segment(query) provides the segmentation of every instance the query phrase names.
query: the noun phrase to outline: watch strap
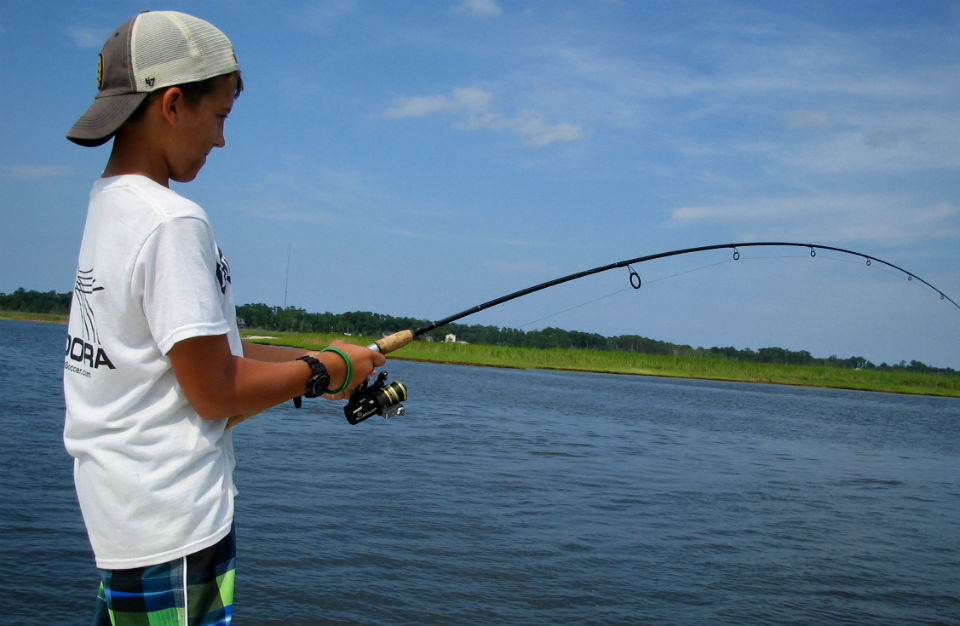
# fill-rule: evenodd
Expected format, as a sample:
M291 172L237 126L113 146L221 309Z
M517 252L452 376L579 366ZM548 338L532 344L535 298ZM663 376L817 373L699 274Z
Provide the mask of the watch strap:
M310 398L317 397L325 393L331 393L328 388L330 380L329 374L325 366L316 358L308 355L297 358L307 363L310 366L312 373L306 384L305 396Z

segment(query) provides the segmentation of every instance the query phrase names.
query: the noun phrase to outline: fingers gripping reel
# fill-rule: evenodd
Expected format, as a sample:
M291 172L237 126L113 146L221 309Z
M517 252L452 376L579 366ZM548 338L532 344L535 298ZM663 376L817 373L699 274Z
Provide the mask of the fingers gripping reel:
M371 385L366 381L354 391L344 409L346 419L351 425L355 425L376 414L382 415L386 420L395 415L404 415L404 408L401 403L407 399L407 389L401 382L397 381L386 383L388 372L382 371Z

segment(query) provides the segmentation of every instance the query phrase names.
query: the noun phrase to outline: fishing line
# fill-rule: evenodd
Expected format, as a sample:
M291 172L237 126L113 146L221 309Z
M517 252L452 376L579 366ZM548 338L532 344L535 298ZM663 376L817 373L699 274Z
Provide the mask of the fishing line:
M725 259L720 261L668 275L658 278L645 280L643 284L647 285L675 278L700 271L705 269L709 269L721 265L733 262L731 259Z
M868 257L864 260L858 260L851 258L846 254L842 257L831 254L816 255L816 259L823 259L835 263L848 265L863 266L873 268L872 257ZM908 282L912 282L916 276L907 271L887 263L881 261L876 271L880 271L890 275L905 274ZM744 260L765 260L788 259L797 259L804 260L808 255L795 255L786 254L782 255L763 255L744 257ZM918 281L931 288L941 296L941 300L949 299L943 293L925 281ZM916 285L920 287L923 285Z
M589 305L614 296L629 290L631 288L627 287L618 290L581 303L528 322L520 325L519 328L524 328L566 313Z
M564 309L524 324L518 328L524 328L561 315L570 311L575 310L628 291L632 289L636 290L641 283L635 282L640 280L639 273L631 268L632 272L630 276L631 280L631 285L618 290ZM733 262L732 259L723 259L723 260L652 279L646 279L642 280L642 285L646 286L703 270L712 268L721 265Z
M741 261L796 259L804 260L807 255L783 254L781 255L755 255L747 256L739 255L736 259L728 258L712 263L695 267L656 278L642 279L642 285L646 286L718 266ZM545 320L550 319L614 296L629 291L629 286L618 290L558 311L520 325L521 329L537 324ZM823 255L824 259L834 262L860 266L862 262L849 259L839 258L834 256ZM631 286L636 290L635 280L639 280L639 274L634 269L631 278ZM888 272L893 272L888 268L883 269Z

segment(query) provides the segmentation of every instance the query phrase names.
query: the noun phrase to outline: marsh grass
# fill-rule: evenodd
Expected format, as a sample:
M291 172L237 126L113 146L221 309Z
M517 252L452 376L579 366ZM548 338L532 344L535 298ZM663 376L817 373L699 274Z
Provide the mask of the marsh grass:
M390 359L397 359L524 369L552 369L621 374L768 383L902 393L960 397L960 376L916 373L902 370L860 370L815 366L772 364L694 357L685 357L583 349L543 349L473 344L415 342L390 355ZM295 334L251 329L242 332L245 337L268 336L257 342L321 350L336 338L362 345L370 344L374 338L353 337L324 333ZM66 323L66 315L0 311L0 318Z
M415 341L390 355L390 359L398 359L525 369L551 369L623 374L766 383L960 397L960 376L925 374L896 370L859 370L825 367L758 363L696 357L684 357L582 349L544 349ZM304 334L269 333L252 330L243 332L246 336L271 334L271 338L255 340L265 343L315 349L326 347L334 339L342 339L362 345L370 344L375 339L318 333Z
M14 319L24 321L36 321L54 323L67 323L67 317L65 314L55 313L40 313L11 311L0 311L0 318L7 319Z

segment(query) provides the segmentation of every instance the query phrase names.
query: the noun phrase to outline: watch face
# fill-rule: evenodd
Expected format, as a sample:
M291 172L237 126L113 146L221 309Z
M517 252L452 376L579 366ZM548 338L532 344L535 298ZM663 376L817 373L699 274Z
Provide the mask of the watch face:
M329 386L330 377L324 370L323 372L314 374L308 381L308 388L311 394L317 396L322 395Z
M307 362L310 366L313 373L307 381L305 395L308 397L317 397L323 394L329 387L330 377L324 365L317 359L310 357L300 357L300 360Z

